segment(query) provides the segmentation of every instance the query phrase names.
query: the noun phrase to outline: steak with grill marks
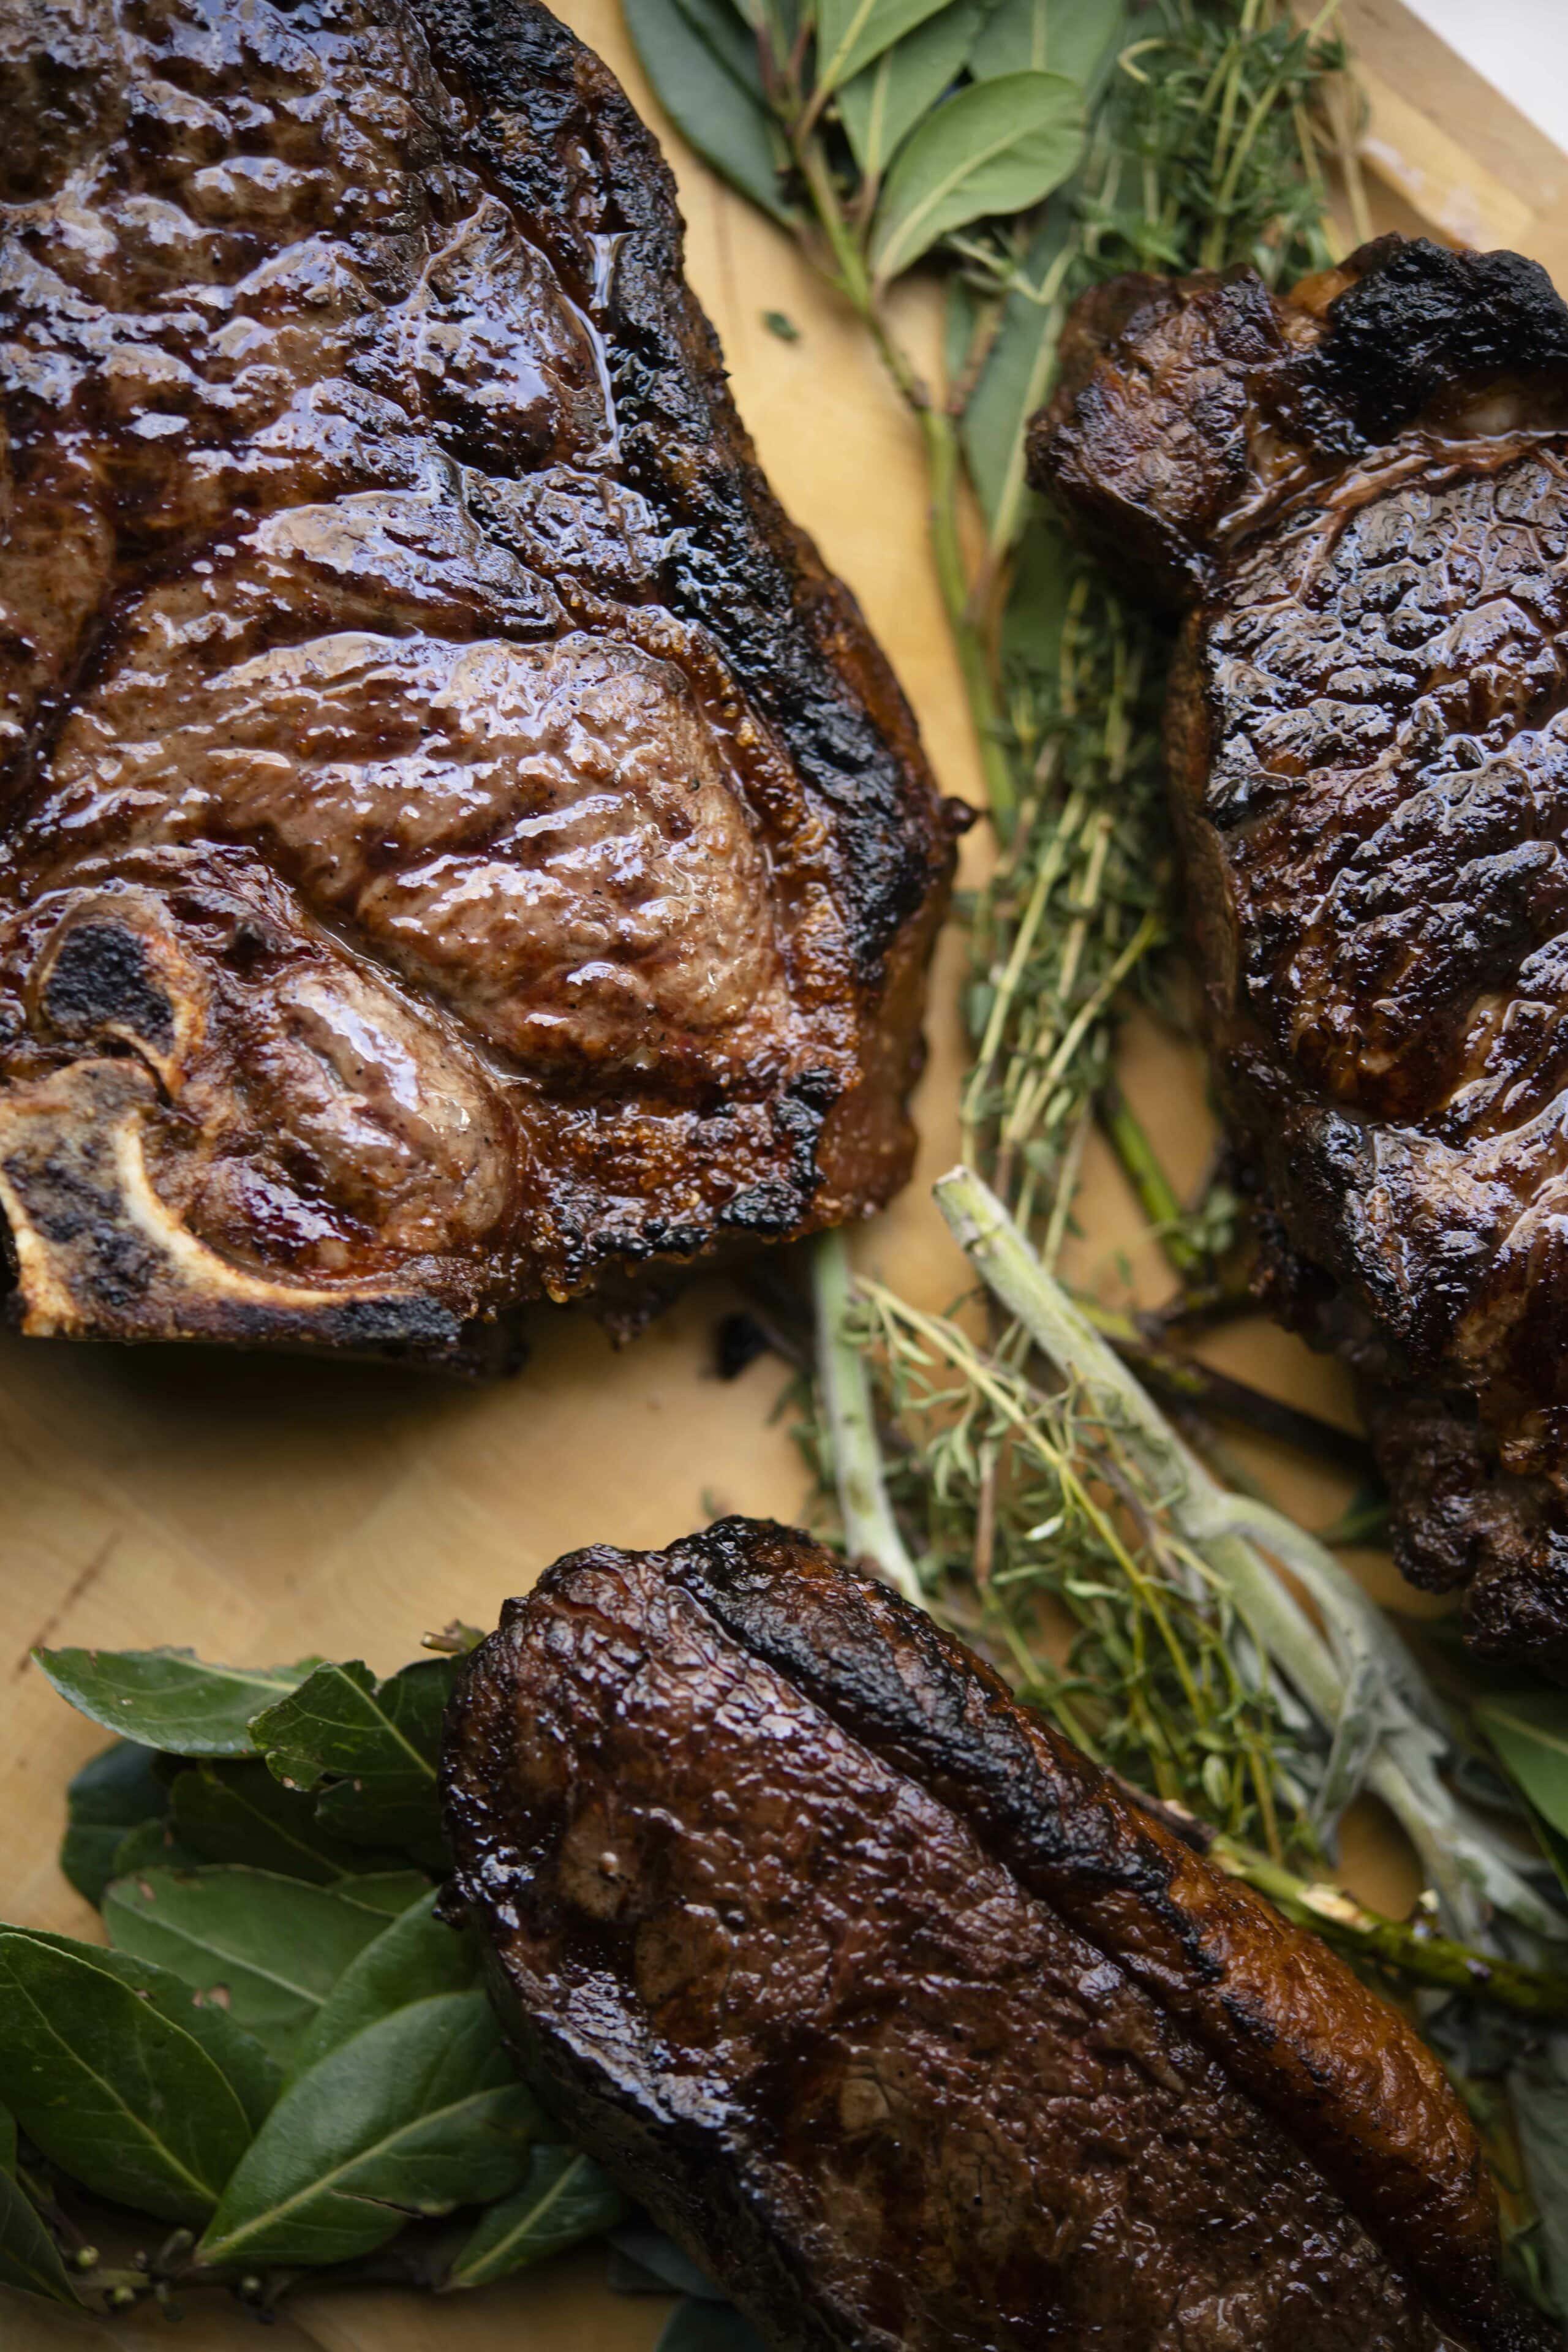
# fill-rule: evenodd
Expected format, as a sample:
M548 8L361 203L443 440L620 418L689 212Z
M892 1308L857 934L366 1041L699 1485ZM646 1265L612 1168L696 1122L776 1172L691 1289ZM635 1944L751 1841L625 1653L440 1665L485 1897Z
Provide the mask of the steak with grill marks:
M1477 1648L1568 1675L1568 312L1538 267L1511 254L1462 255L1395 236L1279 299L1249 272L1175 282L1123 278L1085 297L1068 330L1062 390L1032 432L1033 475L1127 581L1186 613L1168 705L1172 788L1218 1089L1263 1227L1265 1294L1289 1321L1356 1366L1393 1502L1394 1556L1415 1583L1463 1592L1466 1632Z
M1472 2126L1435 2058L1401 2018L1329 1952L1174 1837L920 1612L789 1529L730 1519L662 1554L590 1549L561 1560L472 1657L448 1710L443 1777L455 1895L489 1934L499 2007L522 2065L567 2126L784 2352L1542 2352L1561 2339L1503 2289L1493 2195Z
M0 557L0 1183L24 1330L82 1336L281 1340L459 1357L477 1326L516 1299L595 1295L611 1318L635 1318L662 1268L867 1213L905 1179L924 961L952 863L952 836L900 696L850 599L772 499L731 403L713 336L685 285L671 178L610 73L530 0L0 0L0 392L6 447Z

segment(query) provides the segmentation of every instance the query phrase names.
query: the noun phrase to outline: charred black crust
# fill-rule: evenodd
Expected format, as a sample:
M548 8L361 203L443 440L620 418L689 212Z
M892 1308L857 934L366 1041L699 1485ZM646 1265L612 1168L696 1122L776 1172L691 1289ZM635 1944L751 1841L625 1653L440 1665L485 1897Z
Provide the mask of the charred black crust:
M118 1028L157 1045L167 1045L174 1034L173 1009L165 993L157 986L144 940L127 925L86 920L74 926L52 958L40 995L40 1010L49 1026L61 1036L86 1037L101 1029Z
M762 475L732 405L714 332L684 287L683 230L671 176L654 140L605 67L536 0L414 0L442 70L468 84L481 117L472 159L524 210L576 298L592 310L592 236L619 237L605 318L626 475L672 523L660 592L672 613L708 630L755 703L779 730L812 794L828 808L860 968L873 979L901 926L918 911L949 855L925 790L830 656L835 625L860 623L851 597L838 583L803 574L803 545ZM896 685L885 670L877 682L906 730L913 730Z
M1510 251L1458 252L1425 239L1389 236L1360 249L1346 267L1360 274L1328 307L1329 330L1302 373L1305 382L1343 404L1368 437L1385 436L1405 425L1450 384L1568 365L1568 310L1541 264Z

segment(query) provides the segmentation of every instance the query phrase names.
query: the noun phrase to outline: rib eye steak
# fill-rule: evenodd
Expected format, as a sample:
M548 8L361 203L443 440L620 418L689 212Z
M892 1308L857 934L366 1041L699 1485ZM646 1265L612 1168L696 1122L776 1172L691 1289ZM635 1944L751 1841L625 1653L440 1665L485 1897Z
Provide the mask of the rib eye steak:
M730 400L714 337L685 285L671 178L608 70L530 0L0 0L0 383L8 443L0 572L5 779L0 862L0 1188L27 1332L321 1343L452 1357L475 1321L518 1299L589 1294L627 1318L661 1267L865 1213L904 1181L924 961L951 866L954 813L939 805L904 701L851 601L772 498Z
M1473 2130L1435 2059L1400 2018L1325 1949L1171 1835L921 1612L789 1529L733 1518L659 1555L593 1549L562 1559L471 1658L448 1712L443 1776L454 1895L489 1933L498 2003L522 2066L563 2122L731 2296L779 2352L1523 2352L1558 2340L1500 2286L1496 2212Z
M1268 1297L1286 1319L1356 1366L1394 1506L1394 1556L1412 1582L1464 1592L1465 1630L1477 1648L1568 1674L1568 312L1538 267L1511 254L1462 255L1394 236L1277 300L1253 275L1116 281L1086 297L1069 327L1061 391L1031 436L1034 477L1124 576L1186 611L1168 703L1172 789L1219 1094L1261 1212Z

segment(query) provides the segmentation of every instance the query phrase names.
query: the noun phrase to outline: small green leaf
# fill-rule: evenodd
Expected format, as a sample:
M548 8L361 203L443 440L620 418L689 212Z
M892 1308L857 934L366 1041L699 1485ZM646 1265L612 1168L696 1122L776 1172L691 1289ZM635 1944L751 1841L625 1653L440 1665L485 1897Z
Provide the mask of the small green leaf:
M679 2305L658 2337L654 2352L766 2352L762 2339L745 2318L730 2305L690 2297Z
M1051 388L1059 331L1067 305L1061 281L1071 233L1070 207L1060 202L1052 205L1026 256L1023 273L1031 287L1048 295L1043 301L1017 292L1008 297L997 334L965 407L960 428L966 464L995 544L1011 545L1017 535L1025 505L1026 427Z
M112 1874L116 1851L127 1832L143 1822L163 1816L168 1806L168 1790L157 1772L155 1752L135 1742L121 1739L97 1753L75 1776L68 1786L68 1825L60 1850L60 1867L68 1883L96 1908Z
M432 2216L510 2194L522 2176L537 2113L533 2100L513 2074L488 1998L479 1990L432 1997L402 2008L340 2044L289 2086L232 2178L198 2253L204 2262L321 2264L368 2253L395 2234L406 2216Z
M789 226L792 217L783 196L780 174L788 159L778 129L758 96L740 84L729 65L700 34L681 0L625 0L624 13L637 52L663 109L694 150L742 194L782 225Z
M437 1870L447 1866L438 1801L437 1771L444 1712L460 1662L442 1658L416 1664L378 1685L362 1662L323 1665L295 1693L255 1720L254 1736L274 1776L294 1790L316 1790L329 1776L341 1776L320 1800L316 1817L326 1832L351 1843L403 1847Z
M26 2194L10 2172L0 2171L0 2284L66 2304L77 2305L80 2303L56 2244Z
M220 1865L184 1874L157 1870L110 1885L102 1914L113 1945L167 1969L228 2014L284 2064L344 1969L384 1927L385 1911L359 1898L357 1880L354 1895L238 1866Z
M199 2224L206 2220L251 2137L251 2126L235 2090L195 2039L98 1961L91 1948L9 1930L0 1934L0 2093L29 2138L52 2163L98 2194L173 2221Z
M185 1870L200 1866L205 1858L176 1839L168 1819L154 1819L143 1822L122 1834L114 1851L110 1881L153 1868Z
M1526 1798L1556 1831L1568 1835L1568 1694L1541 1689L1490 1696L1474 1706L1473 1715Z
M956 5L947 5L882 54L877 63L845 84L838 95L839 110L852 149L866 178L880 179L907 134L945 92L961 69L982 13L978 0L956 0Z
M396 1864L395 1853L378 1853L332 1836L321 1826L313 1800L283 1787L262 1761L208 1762L176 1776L169 1791L171 1817L181 1841L199 1863L240 1863L325 1885L346 1874Z
M1088 94L1095 90L1124 37L1124 12L1117 0L1002 0L986 16L970 57L970 68L977 79L988 79L1026 70L1047 70L1068 78Z
M816 91L830 94L862 72L889 47L944 6L944 0L818 0Z
M538 2145L531 2150L528 2177L515 2195L486 2211L453 2264L446 2284L455 2289L483 2285L605 2232L623 2218L627 2202L594 2160L577 2148L558 2145Z
M242 1755L254 1752L249 1732L251 1717L304 1681L317 1663L313 1658L289 1666L248 1669L203 1663L189 1650L163 1648L147 1652L115 1652L78 1649L34 1652L35 1661L58 1693L93 1721L145 1748L163 1748L179 1756Z
M253 2131L260 2126L282 2086L282 2068L273 2057L220 2006L211 2003L175 1973L134 1954L87 1944L43 1931L28 1930L30 1939L69 1957L80 1958L115 1979L172 2024L189 2035L216 2064L237 2099Z
M942 236L988 214L1018 212L1039 201L1074 170L1082 149L1083 120L1080 94L1064 77L1022 72L966 88L931 114L907 142L891 168L878 212L870 255L877 281L884 285L912 265Z
M479 1955L471 1932L453 1929L435 1916L436 1890L428 1890L363 1948L343 1971L299 2042L289 2073L295 2079L343 2042L410 2001L470 1989L478 1975Z

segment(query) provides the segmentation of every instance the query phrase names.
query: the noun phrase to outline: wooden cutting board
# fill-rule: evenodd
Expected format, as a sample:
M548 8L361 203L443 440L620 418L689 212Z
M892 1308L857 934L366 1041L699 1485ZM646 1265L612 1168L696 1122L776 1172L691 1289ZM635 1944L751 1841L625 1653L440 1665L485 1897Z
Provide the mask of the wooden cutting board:
M711 1281L619 1355L586 1318L542 1317L527 1369L504 1385L471 1391L388 1370L163 1348L132 1350L0 1339L0 1916L84 1935L96 1926L54 1865L67 1778L102 1741L27 1664L35 1643L187 1644L212 1657L357 1655L387 1671L416 1654L422 1633L457 1617L485 1625L560 1552L595 1539L641 1547L672 1539L724 1510L797 1517L803 1476L788 1432L772 1419L781 1369L765 1359L727 1386L712 1371L712 1329L732 1296ZM721 333L741 409L780 496L856 591L913 701L944 789L980 799L969 725L925 551L922 478L916 438L860 333L785 239L716 182L663 122L630 52L616 0L565 0L565 19L609 61L663 138L680 186L691 279ZM1536 253L1568 289L1568 161L1394 0L1348 0L1343 14L1373 103L1363 140L1375 223ZM665 2301L610 2296L595 2252L479 2293L441 2302L379 2289L298 2295L267 2339L226 2305L187 2316L176 2341L189 2352L643 2352L665 2320ZM963 1286L963 1269L928 1200L929 1181L955 1158L960 941L947 939L932 981L931 1065L920 1094L922 1155L915 1184L889 1214L858 1236L858 1257L921 1303L942 1307ZM1196 1181L1211 1139L1194 1055L1142 1025L1132 1034L1125 1080L1179 1183ZM1159 1297L1163 1279L1113 1166L1102 1156L1089 1166L1072 1274L1113 1296ZM1321 1412L1353 1419L1340 1370L1260 1323L1215 1340L1213 1360ZM10 2352L151 2344L163 2324L152 2310L118 2324L75 2319L0 2290L0 2339ZM1402 1906L1415 1883L1393 1833L1368 1811L1347 1839L1347 1872L1368 1895ZM1259 1447L1254 1464L1284 1506L1321 1523L1345 1500L1332 1480ZM903 323L911 342L931 351L935 309L916 294ZM1386 1562L1371 1554L1357 1564L1381 1595L1403 1592ZM782 310L801 331L785 343L763 324Z

